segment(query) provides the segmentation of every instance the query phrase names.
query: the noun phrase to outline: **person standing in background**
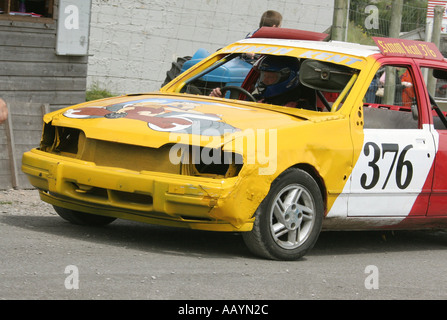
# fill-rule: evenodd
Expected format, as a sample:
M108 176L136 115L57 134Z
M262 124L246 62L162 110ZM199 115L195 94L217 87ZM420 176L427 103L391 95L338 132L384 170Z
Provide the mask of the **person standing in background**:
M279 12L272 10L267 10L269 11L265 11L261 17L259 28L264 27L281 27L282 21L282 16Z
M263 27L277 27L277 28L281 27L282 21L282 16L279 12L272 10L266 10L262 15L259 24L259 28L254 31L247 34L246 38L249 38L260 29Z
M7 119L8 115L8 111L6 103L1 97L0 99L0 124L4 122Z

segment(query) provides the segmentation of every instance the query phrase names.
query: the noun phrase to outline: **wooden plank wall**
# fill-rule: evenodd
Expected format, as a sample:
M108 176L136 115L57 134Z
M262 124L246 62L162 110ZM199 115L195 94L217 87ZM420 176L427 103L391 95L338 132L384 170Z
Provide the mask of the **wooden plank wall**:
M19 101L35 103L48 103L51 110L85 101L85 97L88 56L59 56L55 54L56 40L56 20L52 23L38 23L18 21L0 20L0 96L9 101Z
M0 189L17 188L25 188L29 186L20 169L21 155L26 151L39 144L42 127L42 105L46 106L47 111L53 111L71 105L85 101L88 56L56 56L56 40L57 20L44 19L44 23L15 20L0 20L0 95L9 105L11 117L8 122L0 125ZM15 167L10 164L14 157L18 172L13 172ZM14 145L8 145L8 141L13 141ZM12 137L7 135L8 131L12 132Z
M7 104L9 112L9 116L7 121L0 125L0 189L7 189L14 188L21 189L32 188L26 177L21 170L21 162L23 153L39 146L43 123L42 115L49 111L49 104L34 103L8 102Z

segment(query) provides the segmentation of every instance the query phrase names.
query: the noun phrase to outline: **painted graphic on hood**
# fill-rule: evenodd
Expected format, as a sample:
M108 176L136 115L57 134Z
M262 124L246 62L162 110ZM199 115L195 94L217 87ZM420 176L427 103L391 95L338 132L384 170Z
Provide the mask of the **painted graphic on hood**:
M149 128L156 131L190 133L205 135L221 135L225 133L232 133L241 130L222 121L221 116L216 114L202 112L194 110L196 107L206 105L215 105L227 107L226 105L204 102L178 100L174 99L160 99L154 98L115 104L108 106L93 106L67 110L63 115L69 118L85 119L98 118L116 119L121 118L131 119L143 121L147 123Z

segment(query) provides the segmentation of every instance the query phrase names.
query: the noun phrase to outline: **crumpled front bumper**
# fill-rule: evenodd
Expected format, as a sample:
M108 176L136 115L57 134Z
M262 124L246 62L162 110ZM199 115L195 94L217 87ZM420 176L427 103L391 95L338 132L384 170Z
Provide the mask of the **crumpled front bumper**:
M239 217L232 217L231 206L222 205L228 195L236 190L238 178L218 179L144 171L139 172L125 169L97 166L91 162L61 156L34 149L23 154L22 163L22 170L28 177L31 184L38 189L42 200L56 206L74 210L155 224L204 230L223 231L251 231L253 224L253 218L246 220ZM223 219L212 212L222 213L222 207L227 208Z

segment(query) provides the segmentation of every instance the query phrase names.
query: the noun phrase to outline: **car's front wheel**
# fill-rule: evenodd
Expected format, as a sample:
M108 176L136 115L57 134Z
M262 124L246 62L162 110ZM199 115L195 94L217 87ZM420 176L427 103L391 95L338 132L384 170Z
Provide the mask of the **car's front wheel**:
M101 226L106 225L116 220L116 218L97 215L82 212L68 209L55 206L53 206L57 214L64 219L74 224L82 225L95 226Z
M323 200L319 186L313 178L305 171L295 168L290 168L274 181L268 194L255 213L255 221L252 231L243 234L244 241L250 250L255 254L264 258L280 260L297 260L306 254L315 244L321 230L324 212Z

